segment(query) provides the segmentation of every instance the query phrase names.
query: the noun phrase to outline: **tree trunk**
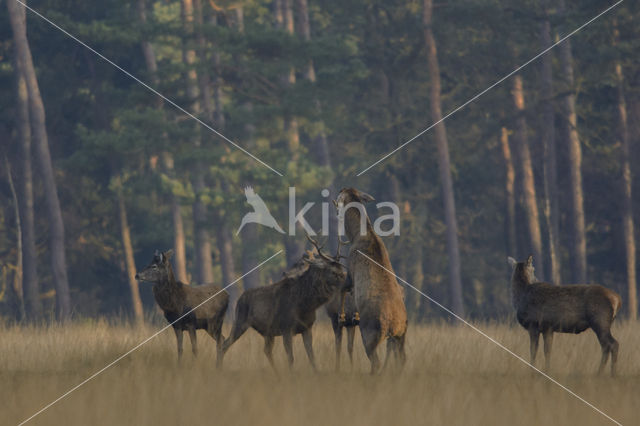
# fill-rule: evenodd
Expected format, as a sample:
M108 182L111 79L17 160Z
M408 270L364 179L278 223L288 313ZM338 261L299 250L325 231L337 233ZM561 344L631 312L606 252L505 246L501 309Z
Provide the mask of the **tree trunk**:
M16 250L17 254L16 265L16 269L13 280L12 288L17 300L17 316L20 321L24 320L26 316L24 301L23 278L23 242L22 227L20 213L19 201L15 187L10 164L8 159L5 155L5 165L9 187L11 192L14 210L16 233Z
M441 104L441 86L436 44L432 32L432 0L424 0L423 9L423 20L428 62L428 70L430 81L430 100L431 118L433 122L439 122L435 127L435 136L437 145L439 169L443 195L449 263L451 305L453 311L459 315L464 315L464 309L460 268L460 259L458 243L458 236L453 186L451 176L449 150L445 125L440 121L442 117Z
M577 127L577 119L575 109L574 80L573 73L573 61L570 40L565 40L559 47L560 58L562 73L567 93L562 102L563 123L565 138L568 145L569 159L568 163L570 183L571 210L570 214L573 240L570 249L570 254L572 261L572 281L578 283L585 283L587 279L587 264L586 245L585 224L583 200L582 175L581 171L582 155L580 142ZM559 11L562 16L565 10L565 0L559 0Z
M193 175L193 187L195 194L195 200L193 206L193 218L196 271L196 281L200 283L212 283L214 279L211 261L211 245L209 233L207 226L207 209L201 198L205 189L204 167L201 161L195 160ZM197 116L201 110L198 95L198 75L194 67L196 60L196 51L187 46L189 41L193 39L194 27L194 13L192 0L181 0L182 20L187 39L183 48L183 62L188 68L186 74L187 96L191 105L192 113ZM196 126L194 142L196 151L200 151L202 144L200 127Z
M332 167L327 136L324 130L325 125L321 120L319 124L320 130L317 135L313 138L311 151L317 164L332 171ZM309 42L311 39L311 34L308 4L308 0L296 0L297 16L297 31L304 41ZM337 215L331 214L329 218L329 248L331 253L335 253L338 246L338 220ZM315 68L312 60L309 60L305 74L305 78L313 84L316 82L316 77ZM327 189L331 197L337 197L337 192L333 178ZM319 100L315 99L314 102L318 116L321 114L321 108Z
M135 319L137 323L142 323L144 318L143 313L143 308L139 292L138 282L135 278L136 272L130 229L128 223L124 195L120 186L117 190L118 212L119 216L123 249L125 256L126 271L131 295L132 307Z
M505 183L506 205L506 218L505 222L506 226L507 256L511 256L516 258L520 258L520 254L517 250L516 227L516 204L514 188L515 182L515 172L511 150L509 144L509 136L507 128L502 126L500 140L503 156L505 162L506 176Z
M291 163L297 164L299 160L300 146L300 138L297 118L286 113L284 119L284 126ZM284 238L284 242L287 262L287 266L290 266L301 258L304 250L304 245L285 233ZM294 23L293 0L281 0L281 6L283 17L283 28L289 35L294 35ZM290 67L289 72L284 77L284 83L286 87L292 87L296 82L296 76L294 67ZM296 233L301 232L302 228L298 225ZM279 22L279 18L276 14L276 21Z
M622 67L620 62L616 60L615 67L615 71L617 86L617 95L619 126L619 134L621 145L622 183L622 193L623 197L622 208L622 213L624 241L627 272L627 281L629 318L633 320L637 319L638 311L638 307L636 277L636 254L635 235L632 202L632 179L630 163L629 132L627 118L627 110L624 86L624 77ZM617 42L619 35L617 26L614 31L615 42Z
M257 265L259 261L258 254L259 240L257 224L249 224L241 229L240 238L242 242L241 257L241 266L243 275L247 273ZM243 284L244 290L260 287L260 271L255 271L243 277ZM238 32L242 34L244 31L244 16L242 6L236 7L236 24ZM249 120L244 127L248 142L254 143L255 127ZM246 102L244 107L247 112L253 111L253 106L251 102Z
M515 138L517 161L520 171L521 179L520 177L521 190L526 216L530 247L539 273L537 278L542 279L540 274L544 273L544 260L542 254L542 245L539 216L533 170L528 141L527 132L527 125L525 115L525 106L523 88L523 84L521 75L515 75L513 78L513 85L512 94L516 110L518 114L516 124Z
M12 26L17 61L21 66L28 93L29 109L32 133L35 143L35 151L43 181L49 224L49 237L51 261L53 280L56 291L57 319L64 321L70 317L71 305L66 266L64 227L49 148L45 117L45 110L40 92L26 33L26 19L23 6L15 2L7 2Z
M28 90L25 75L25 71L24 51L19 50L17 40L14 52L15 58L14 63L16 83L17 113L17 126L21 152L20 194L19 201L20 219L22 226L23 285L26 305L26 312L30 320L37 321L42 318L42 304L40 298L40 287L37 272L37 256L35 244L35 232L33 186L31 155L31 134ZM25 10L19 3L8 1L7 6L15 39L20 33L25 34L26 21Z
M177 196L171 192L169 195L169 201L171 208L172 219L174 235L174 252L175 274L177 279L184 283L188 282L186 267L186 253L185 246L184 227L180 203ZM152 44L147 40L142 40L141 45L147 70L154 85L158 85L157 66L156 56ZM171 179L175 179L173 155L165 151L162 156L164 170ZM137 5L138 18L143 25L147 23L147 11L146 0L138 0ZM157 107L162 110L164 103L162 97L157 97L158 102Z
M247 224L242 230L240 234L242 243L242 260L241 258L243 274L245 274L258 264L258 247L259 241L257 224ZM252 288L256 288L260 286L260 271L258 270L243 277L243 285L245 291Z
M561 284L561 274L559 254L559 221L555 137L552 70L552 55L543 55L541 59L541 84L542 108L540 128L544 153L543 166L544 196L544 214L547 225L547 231L549 243L548 269L546 273L552 283ZM551 45L551 35L549 19L546 15L540 27L540 36L541 44L545 48Z

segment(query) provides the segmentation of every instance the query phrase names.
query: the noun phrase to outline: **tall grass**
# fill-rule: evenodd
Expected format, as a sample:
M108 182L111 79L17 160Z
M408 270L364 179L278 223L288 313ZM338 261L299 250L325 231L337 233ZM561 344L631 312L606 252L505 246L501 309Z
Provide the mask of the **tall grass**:
M200 355L193 360L186 335L184 361L178 366L173 331L166 331L31 421L33 425L63 424L68 425L113 424L117 425L262 424L290 425L311 424L377 425L382 424L490 425L517 424L597 425L610 423L607 419L472 330L462 325L410 325L407 337L407 364L399 375L391 368L379 376L368 376L369 366L358 335L356 339L354 367L350 368L343 346L342 372L334 372L333 334L328 324L320 323L314 327L314 345L320 373L312 373L299 336L294 341L295 366L293 372L288 372L282 345L278 338L274 352L280 375L273 374L262 351L263 339L250 330L228 351L223 371L215 370L215 348L212 338L198 331ZM98 321L57 326L0 326L0 400L3 404L1 424L17 424L156 331L160 326L134 328L123 322ZM600 357L600 348L592 331L576 335L557 334L555 339L551 375L602 410L624 424L637 424L640 395L640 325L625 322L614 325L613 334L620 341L619 376L615 378L595 374ZM528 360L528 334L514 324L476 324L488 334ZM537 365L544 363L540 352Z

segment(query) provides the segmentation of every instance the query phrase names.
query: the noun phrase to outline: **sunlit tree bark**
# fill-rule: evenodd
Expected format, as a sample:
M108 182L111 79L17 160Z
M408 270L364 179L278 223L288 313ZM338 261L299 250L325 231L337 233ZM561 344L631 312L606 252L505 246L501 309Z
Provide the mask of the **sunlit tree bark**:
M570 38L558 46L561 66L562 77L567 93L561 103L562 107L563 125L565 142L568 146L568 162L570 186L570 194L571 202L570 219L573 240L569 250L572 264L572 282L583 283L587 281L587 263L586 240L582 177L582 151L577 126L577 117L575 109L575 103L573 65L573 58ZM565 0L559 0L559 11L562 15L565 11Z
M525 115L525 108L523 84L522 79L520 75L515 75L512 80L513 84L512 93L514 104L518 115L516 121L516 127L514 136L514 140L516 148L517 163L520 173L520 190L526 217L530 248L534 257L536 263L539 279L543 279L542 276L544 269L544 259L542 255L542 243L539 216L533 170L527 134L527 125Z
M543 210L547 226L548 248L549 246L548 256L549 262L547 275L552 283L561 284L561 274L559 253L560 249L559 236L559 222L556 157L555 134L553 92L552 57L549 53L541 57L541 73L540 77L542 102L542 110L540 127L544 154L543 163L544 197L544 206ZM540 25L540 41L543 48L551 46L551 33L549 19L545 14L545 18Z
M620 61L616 61L615 66L615 72L617 87L617 95L619 126L619 136L621 148L622 180L622 194L623 198L622 207L622 216L626 264L627 286L627 295L629 314L630 319L636 320L638 315L638 306L636 276L636 256L635 229L633 217L632 188L632 177L630 160L631 156L629 144L629 135L626 100L624 83L625 83L623 71ZM619 33L617 27L614 31L615 41L617 42L619 38Z

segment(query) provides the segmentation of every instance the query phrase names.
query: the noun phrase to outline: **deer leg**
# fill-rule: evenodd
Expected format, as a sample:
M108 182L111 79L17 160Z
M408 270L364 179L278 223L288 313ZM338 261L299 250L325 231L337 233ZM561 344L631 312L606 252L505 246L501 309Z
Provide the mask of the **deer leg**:
M311 328L307 328L302 334L303 341L306 352L309 360L314 371L317 372L317 369L313 349L312 340L312 333Z
M406 362L405 341L406 334L398 337L397 352L398 356L399 355L400 368L401 370L404 366Z
M222 354L224 355L228 350L231 345L247 330L249 326L248 322L242 319L237 318L234 324L231 332L228 338L224 340L224 344L222 346Z
M599 374L602 373L608 360L610 353L611 355L611 375L614 376L617 359L619 345L617 341L613 337L609 331L605 332L597 332L598 339L601 345L602 351L602 357L598 372Z
M194 357L197 357L198 350L197 347L197 338L195 326L191 325L188 330L192 349L192 350Z
M619 346L619 344L615 338L610 334L609 333L611 348L611 375L613 378L616 374L616 366L618 354Z
M395 355L396 349L396 343L394 338L388 338L387 341L387 352L385 358L385 360L382 367L382 371L386 370L387 365L392 353L394 353Z
M346 292L343 291L341 294L341 307L339 316L338 321L339 324L343 324L346 322L345 305L346 296Z
M180 361L182 356L183 350L183 333L182 329L175 325L174 326L173 328L174 330L177 342L178 357L178 361Z
M289 368L292 369L294 360L293 354L292 343L292 334L289 330L283 334L283 343L288 359Z
M370 329L365 327L361 327L361 335L365 349L365 351L370 361L371 365L371 369L370 373L373 374L377 373L380 367L380 362L377 353L376 349L380 342L381 338L380 331L377 329Z
M539 341L539 335L540 333L538 329L534 327L529 329L530 341L530 361L531 365L535 365L535 362L538 349Z
M272 355L275 338L272 336L264 336L265 343L264 350L265 355L266 355L271 366L276 373L277 375L277 370L274 363L273 358L273 353Z
M343 327L336 321L333 327L335 338L335 370L337 373L340 369L340 360L342 340Z
M223 353L223 349L224 339L221 332L222 322L210 320L207 325L207 331L212 337L216 342L216 368L220 369L222 367Z
M543 333L544 348L545 362L545 371L549 371L550 367L550 358L553 340L553 332L552 330L548 330Z
M355 337L355 327L348 327L347 330L347 349L350 361L351 367L353 367L353 349Z

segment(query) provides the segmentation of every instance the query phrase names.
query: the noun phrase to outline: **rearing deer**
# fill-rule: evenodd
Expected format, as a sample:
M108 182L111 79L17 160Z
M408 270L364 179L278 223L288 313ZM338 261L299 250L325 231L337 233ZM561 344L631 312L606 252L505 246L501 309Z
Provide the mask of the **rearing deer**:
M554 332L571 333L579 334L589 328L593 329L602 348L602 357L599 369L601 374L611 354L611 376L615 375L619 344L611 333L611 325L621 305L621 298L617 293L600 285L568 285L558 286L536 281L531 256L524 262L518 262L509 256L508 260L513 269L512 282L513 300L518 322L529 332L530 344L531 364L535 363L536 354L538 349L539 335L543 334L546 371L550 366L550 356Z
M348 273L346 287L352 287L356 306L359 313L359 324L362 338L366 353L371 363L371 374L377 373L380 365L376 350L382 340L387 339L387 355L385 361L386 365L391 353L395 354L403 365L406 359L404 344L407 327L407 316L404 301L404 290L389 271L393 271L387 250L383 242L375 232L363 206L365 202L373 201L373 197L354 188L346 188L341 190L335 202L340 220L351 243L348 259Z

